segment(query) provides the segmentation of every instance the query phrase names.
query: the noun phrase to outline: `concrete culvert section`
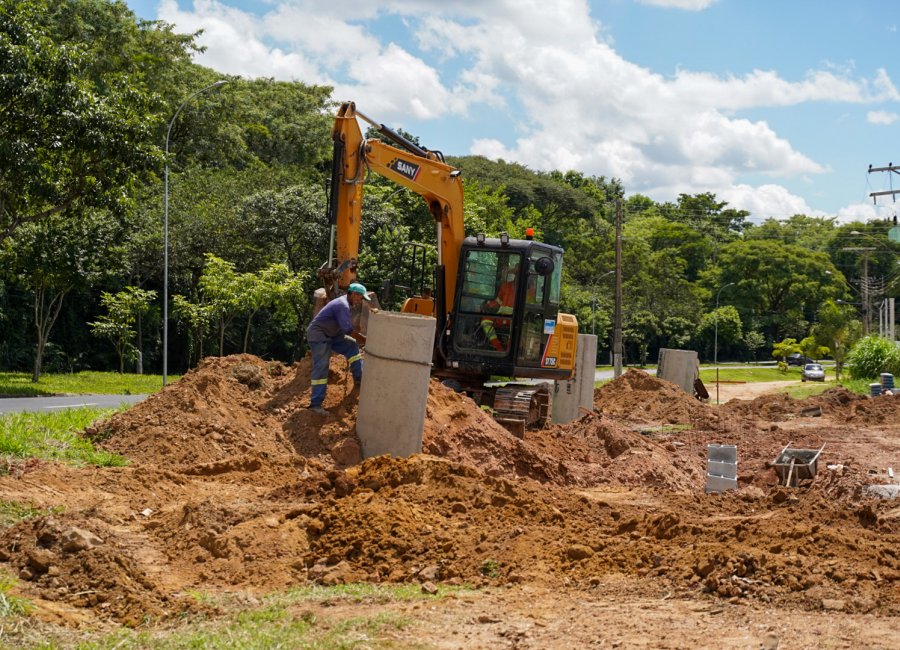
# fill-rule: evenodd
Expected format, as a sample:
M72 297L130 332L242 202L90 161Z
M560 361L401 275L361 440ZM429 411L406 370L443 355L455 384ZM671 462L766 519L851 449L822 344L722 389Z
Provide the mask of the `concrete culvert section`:
M356 427L364 458L386 454L402 457L422 452L422 440L436 322L434 318L390 312L374 311L369 315L365 362Z

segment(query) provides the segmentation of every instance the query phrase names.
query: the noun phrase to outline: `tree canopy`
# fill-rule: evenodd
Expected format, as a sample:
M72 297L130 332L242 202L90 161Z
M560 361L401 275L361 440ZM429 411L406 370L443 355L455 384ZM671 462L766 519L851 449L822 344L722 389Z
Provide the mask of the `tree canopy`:
M147 368L161 366L161 296L168 287L177 324L168 355L176 369L196 363L215 327L215 353L247 351L289 361L302 355L316 269L328 259L329 229L325 213L330 179L332 88L303 82L226 76L192 62L198 34L180 34L164 22L139 20L121 0L10 0L0 3L0 239L5 263L0 282L0 368L122 368L131 345L141 349ZM582 332L597 333L601 353L611 346L617 213L622 219L622 309L626 362L648 362L660 347L693 348L704 358L752 359L786 338L828 348L841 365L860 332L863 314L900 289L899 245L887 240L887 222L851 223L799 214L786 219L754 219L707 191L662 202L627 192L619 179L571 170L532 170L519 163L465 155L446 158L463 172L465 233L521 237L530 226L536 238L564 248L562 309L577 316ZM429 260L435 258L433 219L421 197L376 175L365 180L359 277L374 290L392 275L404 241L423 242ZM164 165L168 165L169 267L163 270ZM114 298L131 292L148 299L135 321ZM229 83L197 95L220 78Z

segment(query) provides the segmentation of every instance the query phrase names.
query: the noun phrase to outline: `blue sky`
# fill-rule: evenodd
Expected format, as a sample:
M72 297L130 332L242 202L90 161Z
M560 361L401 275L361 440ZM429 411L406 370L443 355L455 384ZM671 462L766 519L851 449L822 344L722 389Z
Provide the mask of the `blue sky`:
M627 194L642 193L658 201L674 200L680 193L712 192L733 207L749 210L755 218L784 217L799 213L849 220L893 216L897 205L888 197L873 205L869 192L900 187L900 176L866 171L900 160L897 135L900 124L900 68L897 63L899 17L894 0L554 0L391 0L346 0L328 3L318 0L126 0L139 17L173 22L179 32L205 31L199 42L208 48L196 62L228 74L333 85L335 100L352 99L370 118L415 133L425 145L451 155L475 154L518 161L535 170L575 169L589 175L621 178Z

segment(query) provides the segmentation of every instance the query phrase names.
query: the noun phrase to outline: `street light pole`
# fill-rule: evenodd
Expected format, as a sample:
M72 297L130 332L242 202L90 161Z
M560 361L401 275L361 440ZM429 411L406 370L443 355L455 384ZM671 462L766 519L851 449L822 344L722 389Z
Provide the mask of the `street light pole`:
M614 378L618 378L622 373L623 356L622 333L622 218L622 203L620 199L616 202L615 243L615 288L613 354L613 366Z
M164 265L163 288L163 377L162 382L163 386L167 386L168 362L168 254L169 250L168 239L168 232L169 192L168 188L169 166L169 147L171 132L177 117L186 104L195 97L205 92L228 83L228 80L219 80L191 94L179 105L170 121L168 126L165 144L164 189Z
M722 286L717 292L716 301L716 305L714 315L715 328L714 329L714 364L716 368L716 404L719 405L719 370L717 360L717 342L719 298L722 290L727 287L736 284L732 282Z

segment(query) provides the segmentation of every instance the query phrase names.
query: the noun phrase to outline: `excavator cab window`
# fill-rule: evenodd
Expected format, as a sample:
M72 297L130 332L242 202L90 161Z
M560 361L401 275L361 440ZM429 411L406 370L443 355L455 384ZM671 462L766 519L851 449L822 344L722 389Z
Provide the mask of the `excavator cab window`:
M517 358L517 364L523 366L539 366L541 361L547 338L548 320L555 316L559 299L559 288L561 277L561 256L557 253L535 246L530 252L526 285L525 310L521 330L521 338Z
M464 272L454 337L454 347L458 350L494 356L508 355L518 291L518 281L522 258L518 252L490 250L468 250L464 262Z

